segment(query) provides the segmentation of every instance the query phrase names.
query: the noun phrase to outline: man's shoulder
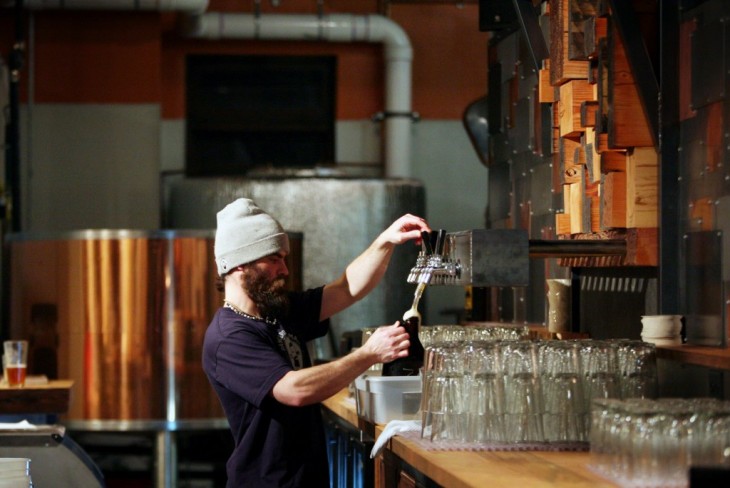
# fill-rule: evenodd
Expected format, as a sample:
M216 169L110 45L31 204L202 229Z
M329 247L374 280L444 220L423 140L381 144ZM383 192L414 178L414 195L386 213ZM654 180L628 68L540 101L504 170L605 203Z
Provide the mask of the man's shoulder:
M208 328L207 334L214 334L223 337L228 337L238 333L255 332L261 329L266 329L257 321L251 320L236 314L235 312L227 308L221 306L214 316Z
M312 304L321 305L322 295L324 284L323 286L307 289L303 291L291 291L289 294L290 303L295 307L304 307Z

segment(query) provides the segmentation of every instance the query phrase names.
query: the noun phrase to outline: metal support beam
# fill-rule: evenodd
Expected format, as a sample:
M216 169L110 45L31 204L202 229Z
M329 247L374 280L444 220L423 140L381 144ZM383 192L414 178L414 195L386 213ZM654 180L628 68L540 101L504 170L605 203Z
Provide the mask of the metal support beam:
M25 50L25 33L24 26L25 18L23 14L23 0L15 0L14 9L14 44L9 56L8 66L9 70L9 121L6 128L6 153L5 176L6 194L7 200L5 204L10 206L9 219L9 230L16 232L20 230L21 214L20 144L20 72L23 67Z
M659 147L659 84L644 42L642 38L640 28L630 0L608 0L612 14L611 19L616 26L623 42L631 69L635 79L644 111L650 126L655 147ZM664 2L659 2L660 6Z
M679 250L680 246L679 179L679 143L680 137L679 114L679 69L677 52L679 52L679 0L666 0L659 2L660 16L660 91L659 118L660 122L659 145L659 199L660 203L659 214L659 312L665 314L675 314L680 312L680 261Z
M534 72L537 73L542 67L542 60L549 58L549 50L540 28L535 9L531 1L527 0L513 0L514 7L529 51L534 64Z

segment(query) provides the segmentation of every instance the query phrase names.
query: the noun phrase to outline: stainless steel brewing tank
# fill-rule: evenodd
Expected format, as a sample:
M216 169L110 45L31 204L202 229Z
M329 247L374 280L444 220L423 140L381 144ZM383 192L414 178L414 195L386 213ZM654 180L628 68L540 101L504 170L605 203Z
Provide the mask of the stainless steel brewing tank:
M10 335L31 340L30 372L74 381L70 410L66 416L73 426L101 421L109 429L122 428L126 425L153 426L176 429L186 423L225 418L219 402L203 372L201 364L203 337L213 315L222 302L222 296L215 288L217 274L214 259L212 230L141 231L127 230L86 230L59 234L12 234L7 237L7 248L10 254ZM301 254L301 235L291 234L293 257ZM296 261L290 258L293 282L301 280Z
M425 189L418 180L340 177L298 177L272 175L267 177L247 178L186 178L165 182L165 226L171 228L215 228L216 213L227 204L239 197L248 197L280 221L285 229L303 233L302 271L304 289L326 284L339 276L348 264L368 247L376 236L405 212L425 216ZM409 243L396 248L388 270L381 284L363 300L332 318L330 341L317 341L314 354L321 359L338 353L335 346L344 332L395 322L411 304L415 287L406 283L407 276L416 259L419 248Z

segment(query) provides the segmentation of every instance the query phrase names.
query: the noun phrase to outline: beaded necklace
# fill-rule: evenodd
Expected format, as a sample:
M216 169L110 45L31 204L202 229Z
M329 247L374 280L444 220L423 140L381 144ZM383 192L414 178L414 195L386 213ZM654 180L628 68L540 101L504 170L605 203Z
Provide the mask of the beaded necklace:
M247 313L242 310L227 300L224 300L223 304L225 308L229 308L231 310L235 313L248 319L258 321L264 322L270 325L275 325L278 321L275 319L271 320L267 318L258 317Z

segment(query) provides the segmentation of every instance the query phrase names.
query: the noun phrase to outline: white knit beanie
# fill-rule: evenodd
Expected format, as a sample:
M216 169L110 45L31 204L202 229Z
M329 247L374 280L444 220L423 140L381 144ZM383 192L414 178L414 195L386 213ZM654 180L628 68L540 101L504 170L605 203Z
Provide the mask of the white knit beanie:
M281 251L289 253L289 244L288 237L280 224L256 205L252 200L245 198L240 198L229 204L217 214L217 227L215 239L214 250L218 273L221 276L238 266Z

